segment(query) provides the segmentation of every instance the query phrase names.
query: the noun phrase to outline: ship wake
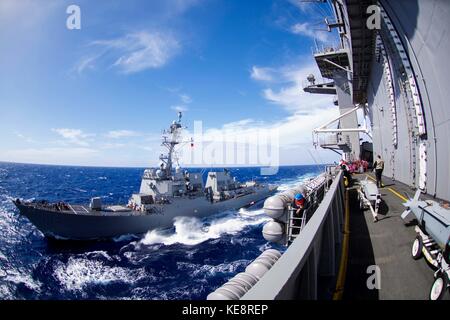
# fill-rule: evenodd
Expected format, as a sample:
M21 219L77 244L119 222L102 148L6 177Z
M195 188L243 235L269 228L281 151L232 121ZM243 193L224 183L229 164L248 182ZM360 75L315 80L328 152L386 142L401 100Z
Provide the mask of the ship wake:
M174 227L170 230L153 230L148 232L140 242L141 244L148 245L158 244L171 245L177 243L188 245L196 245L211 239L217 239L226 234L235 235L249 226L253 226L261 224L269 220L263 213L263 209L254 210L242 209L237 212L227 212L212 216L206 219L200 219L193 217L177 217L174 221Z

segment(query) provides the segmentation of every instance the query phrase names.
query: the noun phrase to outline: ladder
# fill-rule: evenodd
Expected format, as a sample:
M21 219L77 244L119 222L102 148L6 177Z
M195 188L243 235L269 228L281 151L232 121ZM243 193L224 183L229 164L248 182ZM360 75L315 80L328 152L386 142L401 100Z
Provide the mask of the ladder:
M402 86L401 86L403 93L402 95L406 111L408 118L408 130L410 142L410 169L412 184L415 188L416 182L417 158L416 146L417 142L417 136L418 136L416 123L417 119L416 115L412 112L411 107L413 104L411 100L411 92L407 80L402 79Z
M301 232L306 224L306 218L308 209L303 209L303 211L300 217L296 217L295 215L296 213L296 209L289 206L288 211L288 220L286 224L286 229L287 227L286 233L288 237L287 238L287 243L289 244L293 242Z

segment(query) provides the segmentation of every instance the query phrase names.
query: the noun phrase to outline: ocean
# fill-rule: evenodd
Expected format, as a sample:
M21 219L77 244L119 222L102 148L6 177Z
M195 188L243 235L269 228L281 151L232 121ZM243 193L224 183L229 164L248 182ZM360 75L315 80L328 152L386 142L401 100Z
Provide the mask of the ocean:
M75 299L107 299L204 300L207 295L236 274L243 271L247 265L266 249L273 248L283 251L284 247L266 242L261 233L263 225L270 219L263 214L262 203L246 209L222 212L204 219L185 217L176 218L172 229L154 230L140 237L126 236L107 241L86 242L82 243L48 240L25 218L21 216L11 201L16 198L60 201L87 204L92 196L101 196L104 204L126 203L132 193L139 190L143 168L108 168L0 163L0 299L56 299L60 300ZM323 167L315 166L283 166L274 176L260 176L260 168L231 168L229 172L240 181L254 179L263 182L279 184L279 190L284 190L318 174L323 171ZM206 172L201 169L191 169L190 171Z

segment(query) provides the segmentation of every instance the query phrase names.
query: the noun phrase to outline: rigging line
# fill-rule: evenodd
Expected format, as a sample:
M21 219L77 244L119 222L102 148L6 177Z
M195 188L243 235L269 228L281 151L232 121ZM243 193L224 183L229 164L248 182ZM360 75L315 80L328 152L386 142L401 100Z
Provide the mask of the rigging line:
M299 1L299 3L307 3L308 7L312 9L312 12L319 16L325 17L326 15L324 16L324 12L322 7L317 2L317 1L312 0L310 1ZM311 3L311 5L308 4Z
M329 14L329 15L333 17L334 15L334 8L332 4L331 0L327 0L326 3L327 5L323 7L326 8L328 10Z
M328 15L328 14L324 9L320 3L315 3L315 7L317 8L317 13L318 11L320 15L321 14L323 18L327 17Z
M319 171L320 173L322 169L317 161L312 154L312 153L308 148L307 150L308 152L315 163Z
M321 164L325 164L319 153L317 149L316 148L315 153L319 160Z
M321 20L317 20L319 21L312 23L314 22L312 22L308 24L312 26L319 25L323 25L324 23L324 21L320 19Z

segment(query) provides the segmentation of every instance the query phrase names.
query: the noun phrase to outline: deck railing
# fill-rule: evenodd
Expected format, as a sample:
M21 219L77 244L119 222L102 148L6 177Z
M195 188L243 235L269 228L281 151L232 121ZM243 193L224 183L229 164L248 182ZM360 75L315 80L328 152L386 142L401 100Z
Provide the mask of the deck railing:
M319 277L335 277L337 272L343 233L344 197L343 172L339 171L320 205L302 231L272 268L243 296L241 300L314 299L318 299L318 283Z

